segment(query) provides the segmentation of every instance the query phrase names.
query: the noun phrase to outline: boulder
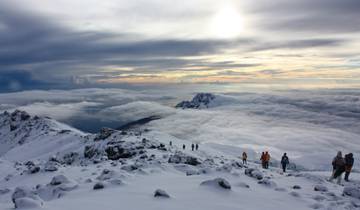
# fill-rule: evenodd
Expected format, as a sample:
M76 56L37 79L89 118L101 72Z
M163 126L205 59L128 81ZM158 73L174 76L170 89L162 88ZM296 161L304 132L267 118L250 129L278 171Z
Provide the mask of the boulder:
M66 176L62 175L58 175L54 177L53 177L50 183L50 185L58 185L66 183L70 183L70 181Z
M155 189L154 196L155 197L170 198L169 194L164 190L160 189L157 189L156 191Z
M296 189L301 189L301 186L297 185L295 185L291 188Z
M21 198L15 199L14 203L15 207L15 208L20 209L38 209L42 207L43 206L43 202L39 200L37 200L27 197L23 197Z
M42 200L34 191L27 187L17 187L14 191L11 197L13 204L14 202L15 208L20 208L32 206L36 204L36 207L42 206L43 205L43 201Z
M173 163L177 164L182 163L190 165L196 166L202 163L195 157L190 156L183 153L179 151L176 152L168 158L168 163Z
M93 186L93 190L105 189L103 188L105 188L105 184L102 182L98 182Z
M245 174L250 177L260 180L263 179L264 176L263 175L258 169L251 168L247 168L246 170L245 168Z
M273 188L277 186L277 184L273 181L270 180L270 179L264 178L266 179L263 179L259 181L258 180L258 184L268 187Z
M137 154L136 153L136 152L130 149L122 147L121 145L109 145L105 150L105 151L107 155L108 159L113 160L117 160L121 158L130 158Z
M104 140L111 136L115 131L114 129L108 128L102 128L99 133L95 136L94 141Z
M53 172L58 170L58 164L57 162L49 161L45 163L44 167L44 171Z
M314 191L325 192L329 191L328 190L328 188L326 186L322 185L315 185L314 187Z
M228 190L232 189L231 188L231 187L230 183L226 180L222 178L215 178L215 179L203 181L200 185L203 186L209 186L223 189Z
M344 187L343 193L345 196L349 196L355 198L360 199L360 189L359 187L351 186L348 186Z

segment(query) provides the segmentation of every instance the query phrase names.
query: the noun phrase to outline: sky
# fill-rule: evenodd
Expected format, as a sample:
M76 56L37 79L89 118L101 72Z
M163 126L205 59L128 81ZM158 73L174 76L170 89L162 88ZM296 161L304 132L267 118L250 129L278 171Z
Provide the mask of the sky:
M360 81L360 0L303 0L299 1L279 0L225 0L221 1L209 0L170 0L101 0L59 0L53 1L31 0L0 0L0 92L8 92L38 89L64 89L84 87L123 87L139 85L206 84L250 84L290 88L359 88Z

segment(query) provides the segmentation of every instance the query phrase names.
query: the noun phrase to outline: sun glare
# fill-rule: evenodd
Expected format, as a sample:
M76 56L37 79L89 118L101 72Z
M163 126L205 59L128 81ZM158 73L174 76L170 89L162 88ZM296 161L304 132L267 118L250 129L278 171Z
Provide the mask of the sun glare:
M212 25L211 23L212 34L217 37L220 38L233 38L239 35L240 35L243 30L243 19L240 14L235 8L230 6L227 6L222 8L217 12L213 18Z

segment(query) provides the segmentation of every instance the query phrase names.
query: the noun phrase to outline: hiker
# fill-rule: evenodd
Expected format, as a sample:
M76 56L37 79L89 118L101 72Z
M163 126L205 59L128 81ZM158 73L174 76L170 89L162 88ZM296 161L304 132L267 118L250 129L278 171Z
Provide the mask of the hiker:
M350 154L345 155L345 179L344 177L345 181L349 182L347 181L349 181L349 176L353 166L354 162L353 154L352 153L348 153Z
M191 146L192 150L193 152L194 150L194 146L193 142Z
M332 181L333 179L337 179L337 184L341 184L341 176L344 171L345 171L345 162L341 152L340 150L337 154L337 156L333 159L332 164L335 169L332 176L329 181Z
M183 150L185 150L185 144L183 144L182 148L183 146Z
M196 144L195 148L196 146L196 152L199 148L199 146L197 142Z
M262 168L266 168L265 163L265 154L266 153L262 152L261 158L260 158L262 166Z
M289 159L286 152L285 154L284 152L284 154L281 159L281 163L284 174L286 172L286 168L289 163Z
M244 151L242 154L242 156L243 164L247 164L247 153Z
M170 140L169 145L172 146L172 141L171 142Z
M268 169L269 168L269 164L270 158L271 158L269 153L267 152L269 151L266 151L264 156L265 164L265 168Z

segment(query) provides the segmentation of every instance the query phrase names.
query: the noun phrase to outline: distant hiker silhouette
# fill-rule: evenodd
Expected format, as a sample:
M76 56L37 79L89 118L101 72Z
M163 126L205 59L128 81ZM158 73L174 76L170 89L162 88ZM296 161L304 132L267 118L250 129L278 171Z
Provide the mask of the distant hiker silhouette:
M286 153L284 153L281 159L281 163L283 171L284 172L286 172L286 168L289 163L289 159Z
M184 143L182 147L183 147L183 150L185 150L185 146L186 147Z
M350 154L345 155L345 179L344 177L345 181L349 182L347 181L349 181L349 176L353 166L354 162L353 154L352 153L348 153Z
M265 163L265 154L266 153L262 152L261 158L260 158L262 166L262 168L266 168Z
M269 167L270 158L271 158L269 153L268 152L267 150L264 155L264 165L267 170Z
M244 151L242 154L242 158L243 164L247 164L247 153Z
M195 145L193 144L191 144L191 148L193 152L194 150Z
M171 142L170 140L169 145L172 146L172 141Z
M333 167L334 170L332 175L329 181L332 181L333 179L337 179L337 183L340 184L341 184L341 176L344 171L345 173L345 161L343 157L342 158L342 153L340 150L337 154L337 156L333 159L332 163Z
M199 145L197 143L196 145L196 150L200 149L199 148Z

